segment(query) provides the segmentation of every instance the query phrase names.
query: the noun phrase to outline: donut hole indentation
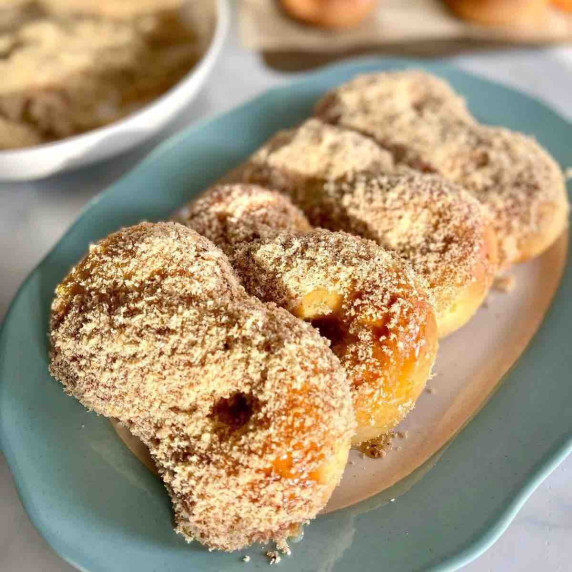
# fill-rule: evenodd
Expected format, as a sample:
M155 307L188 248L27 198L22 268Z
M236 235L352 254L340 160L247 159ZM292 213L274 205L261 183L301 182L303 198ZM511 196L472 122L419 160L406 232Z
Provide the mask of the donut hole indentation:
M343 325L341 316L343 301L343 296L338 292L324 288L315 288L304 296L292 313L299 318L309 323L318 330L322 337L327 338L331 343L332 348L338 347L344 343L347 332Z
M341 325L339 318L334 315L321 316L310 321L311 325L317 329L320 332L321 336L327 338L331 343L332 347L339 345L344 341L345 333Z
M226 398L222 398L214 404L211 415L215 424L232 432L244 427L250 420L258 407L258 400L251 395L241 392L237 392Z

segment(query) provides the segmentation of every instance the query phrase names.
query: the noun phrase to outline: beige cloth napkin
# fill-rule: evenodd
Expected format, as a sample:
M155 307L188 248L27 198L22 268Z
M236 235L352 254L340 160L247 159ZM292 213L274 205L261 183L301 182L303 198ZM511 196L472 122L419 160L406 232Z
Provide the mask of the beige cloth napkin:
M418 41L437 40L487 40L526 43L548 43L572 41L572 16L556 9L550 10L546 20L533 29L521 30L495 28L473 25L453 16L441 0L379 0L379 8L358 27L352 30L334 32L302 25L287 17L280 8L277 0L242 0L239 13L241 35L243 43L248 48L267 51L296 50L314 52L329 52Z

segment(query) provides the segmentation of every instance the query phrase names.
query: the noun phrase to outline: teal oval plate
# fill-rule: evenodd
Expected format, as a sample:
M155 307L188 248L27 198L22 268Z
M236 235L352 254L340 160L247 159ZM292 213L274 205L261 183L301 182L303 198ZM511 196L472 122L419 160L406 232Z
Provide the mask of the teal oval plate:
M279 128L290 126L306 117L320 94L359 73L417 66L447 78L468 100L471 110L484 122L503 125L532 134L566 167L572 165L572 126L540 102L505 87L479 79L439 62L431 64L401 60L368 59L345 63L321 70L285 87L275 89L229 113L190 128L160 146L135 169L94 200L22 286L7 315L0 337L0 433L2 448L13 473L23 503L32 521L56 552L76 567L90 571L175 571L266 570L268 565L260 547L249 548L250 564L242 563L241 554L210 553L197 544L188 545L172 531L170 504L163 486L123 445L107 420L89 412L68 396L48 374L48 317L52 294L57 283L93 242L118 228L141 220L162 220L244 158ZM540 330L487 405L445 450L434 467L396 502L385 504L377 497L320 518L307 528L305 539L280 564L281 571L400 571L452 570L475 558L501 534L529 495L572 448L572 346L568 337L572 320L572 271L568 263L561 285Z

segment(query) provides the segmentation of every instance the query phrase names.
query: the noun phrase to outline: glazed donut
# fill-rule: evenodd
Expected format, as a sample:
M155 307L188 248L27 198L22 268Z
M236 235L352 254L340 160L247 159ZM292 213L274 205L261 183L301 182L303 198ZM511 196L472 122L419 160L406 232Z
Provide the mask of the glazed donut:
M331 346L346 371L351 385L358 428L352 443L359 444L388 432L396 426L413 407L430 374L437 352L436 324L431 302L423 284L406 264L371 241L347 234L318 230L299 232L284 230L271 232L267 225L273 215L259 212L262 227L257 233L265 238L235 243L231 260L247 291L264 301L275 303L316 327L331 342ZM246 185L216 187L188 208L187 224L194 228L206 229L208 238L226 243L228 235L226 221L232 218L236 225L242 224L239 216L228 216L242 191L248 201L256 191L267 195L269 191ZM246 220L247 236L255 222L251 218ZM277 205L289 200L275 192ZM220 217L223 203L226 207L225 217ZM233 231L232 236L241 236L240 231ZM267 201L268 208L272 209L274 203ZM209 212L208 204L215 205Z
M51 374L63 383L66 391L99 414L117 418L147 445L172 498L177 530L188 540L195 539L214 549L235 550L254 542L283 541L322 509L343 472L355 423L349 389L343 370L324 339L312 328L276 306L266 305L245 293L222 252L192 230L175 223L141 224L121 230L96 244L58 287L52 308L51 329Z
M443 337L465 324L476 311L488 293L497 267L496 240L484 208L469 193L439 177L420 173L407 168L397 172L387 152L382 150L371 140L358 134L311 120L296 129L278 134L251 157L235 176L246 181L262 184L287 194L304 212L312 225L335 231L341 230L374 240L407 260L427 280L434 295L439 335ZM392 175L381 174L393 171Z
M563 176L557 164L535 141L521 134L504 129L479 125L467 110L462 99L441 80L419 71L401 71L360 76L327 94L316 106L316 115L323 120L367 135L393 154L395 161L423 171L434 172L470 190L491 212L499 244L499 259L502 267L526 260L543 252L566 227L568 206Z

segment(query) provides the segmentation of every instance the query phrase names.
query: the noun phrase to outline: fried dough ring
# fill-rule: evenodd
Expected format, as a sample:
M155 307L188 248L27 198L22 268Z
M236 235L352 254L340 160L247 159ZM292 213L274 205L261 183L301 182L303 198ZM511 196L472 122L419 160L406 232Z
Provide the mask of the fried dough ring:
M52 308L51 333L52 352L51 373L62 382L67 392L101 415L117 418L147 445L170 494L174 508L177 531L214 549L235 550L254 542L282 541L322 509L343 473L354 423L349 387L338 360L315 330L276 306L266 305L245 293L222 252L192 230L176 223L142 223L111 235L91 248L89 254L73 269L58 288Z
M258 239L234 243L231 260L248 292L267 302L273 302L313 325L331 342L334 353L339 357L351 383L358 428L352 443L358 444L388 432L400 422L413 407L430 374L438 346L433 308L423 284L405 263L371 241L347 234L318 230L295 232L282 229L273 232L267 222L274 218L270 212L259 212ZM207 231L207 237L228 245L228 219L240 226L241 218L233 214L234 207L252 199L257 192L263 196L274 195L274 201L265 200L268 211L278 206L279 212L293 211L284 207L289 200L278 193L247 185L215 187L188 207L186 224ZM248 230L257 226L256 219L251 217L244 222ZM250 230L244 233L234 230L231 236L250 235ZM296 212L294 228L299 228L300 213ZM237 199L242 193L243 201Z
M439 337L445 337L468 322L487 296L497 271L497 242L490 220L477 200L466 191L438 177L413 173L401 175L372 175L364 173L327 183L313 196L314 202L306 207L314 224L334 230L342 230L371 239L410 263L414 270L427 281L434 300Z
M471 194L439 177L418 173L410 169L396 172L388 153L380 149L373 141L356 133L310 120L298 128L278 134L253 155L233 176L275 188L288 195L304 212L312 225L336 231L341 230L370 239L402 256L427 280L435 300L439 337L446 336L466 323L476 311L488 293L497 269L496 239L486 211ZM453 97L447 90L440 97Z
M484 204L493 216L494 229L498 239L500 265L505 266L535 257L548 248L567 226L568 202L562 172L550 155L534 140L518 132L480 125L468 112L462 99L443 80L419 71L410 70L359 76L327 94L316 106L316 115L324 121L365 134L391 152L396 162L427 172L434 172L466 188Z
M303 213L286 198L277 193L256 185L237 185L215 186L177 214L176 219L212 241L228 255L232 255L237 244L250 242L256 239L269 237L282 230L287 230L305 232L310 230L311 226Z

